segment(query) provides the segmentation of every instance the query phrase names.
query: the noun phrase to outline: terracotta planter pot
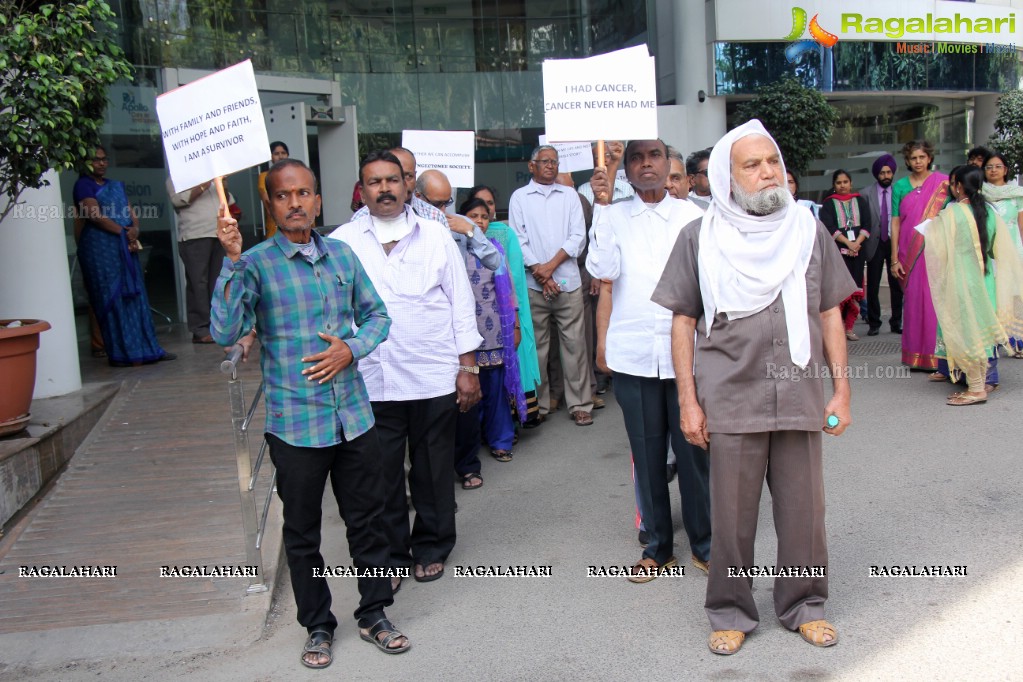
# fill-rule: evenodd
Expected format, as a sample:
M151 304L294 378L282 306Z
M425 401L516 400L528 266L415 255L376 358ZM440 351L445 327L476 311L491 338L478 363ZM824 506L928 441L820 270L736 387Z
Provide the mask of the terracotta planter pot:
M11 328L5 326L14 320L0 320L0 377L3 377L3 385L0 389L0 436L22 431L29 423L29 410L34 390L36 370L36 352L39 346L39 334L51 328L49 322L37 320L20 320L23 326Z

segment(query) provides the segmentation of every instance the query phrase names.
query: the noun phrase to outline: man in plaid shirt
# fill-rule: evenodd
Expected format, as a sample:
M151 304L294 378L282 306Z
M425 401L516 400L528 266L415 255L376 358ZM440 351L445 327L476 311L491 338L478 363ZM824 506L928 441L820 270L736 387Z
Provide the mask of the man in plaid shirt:
M328 474L346 527L352 562L360 573L380 573L388 563L388 545L381 517L385 496L379 443L367 391L356 363L386 339L391 322L381 299L354 252L342 242L324 240L312 229L321 205L314 174L300 161L289 159L274 164L266 178L266 189L279 230L274 237L241 254L241 235L233 218L220 216L217 234L227 254L214 294L211 333L219 345L230 346L256 328L262 341L261 367L266 385L266 435L271 459L277 469L277 490L283 504L283 537L300 623L310 632L301 660L306 667L321 668L331 664L335 618L320 552L321 499ZM356 611L361 637L389 653L402 653L411 644L385 617L384 608L394 603L388 576L375 574L357 577L361 601Z

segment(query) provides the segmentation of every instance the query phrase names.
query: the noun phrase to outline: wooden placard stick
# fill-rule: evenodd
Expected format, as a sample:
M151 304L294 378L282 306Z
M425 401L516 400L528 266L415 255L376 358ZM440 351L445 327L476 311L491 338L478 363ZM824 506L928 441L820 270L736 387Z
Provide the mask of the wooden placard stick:
M230 217L229 208L229 204L223 182L223 176L218 176L214 178L214 182L220 204L220 213L225 217Z
M605 141L602 139L597 139L597 152L596 154L597 162L596 168L601 168L606 170L605 155ZM599 196L595 196L595 199L599 199L603 201L607 200L607 198L602 191Z

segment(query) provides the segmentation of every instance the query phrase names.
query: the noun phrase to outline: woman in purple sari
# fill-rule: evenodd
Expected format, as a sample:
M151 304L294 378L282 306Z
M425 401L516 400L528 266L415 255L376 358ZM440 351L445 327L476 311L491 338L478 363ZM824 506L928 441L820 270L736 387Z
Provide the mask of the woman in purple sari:
M944 206L948 197L948 176L930 170L934 157L933 145L925 140L915 140L904 145L902 152L911 175L899 179L892 187L892 220L891 224L892 274L899 278L904 290L904 302L902 327L902 362L912 368L933 371L938 367L935 352L937 325L923 253L923 235L915 229L917 225L936 216Z
M481 465L478 455L481 439L490 447L492 456L499 462L510 462L513 456L512 447L515 435L513 408L520 419L525 419L526 409L516 349L521 339L517 302L504 250L496 239L489 239L501 255L501 265L497 271L489 271L473 253L466 256L466 269L476 302L477 327L483 341L476 353L482 399L477 406L459 415L455 447L455 470L462 479L462 489L471 490L482 486ZM459 212L473 222L486 234L490 222L490 209L482 199L476 198L463 202Z

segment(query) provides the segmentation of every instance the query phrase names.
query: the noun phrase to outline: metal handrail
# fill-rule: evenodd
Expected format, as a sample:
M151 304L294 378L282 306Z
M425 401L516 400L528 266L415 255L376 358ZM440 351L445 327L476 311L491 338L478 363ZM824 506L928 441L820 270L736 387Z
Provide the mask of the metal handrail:
M235 344L228 352L227 356L220 364L220 369L221 373L228 374L233 379L237 379L237 368L238 364L241 360L244 350L241 344Z
M265 578L261 549L267 520L276 482L276 473L271 465L271 477L268 492L262 503L261 514L257 518L255 486L267 446L264 438L261 443L254 467L252 463L248 437L248 427L256 411L263 392L262 381L250 405L246 408L242 382L238 377L238 367L244 353L243 346L235 343L219 366L219 371L229 375L228 385L231 409L243 528L248 565L256 566L255 576L250 576L247 593L265 592L269 589Z
M267 440L264 438L261 443L249 483L248 490L253 490L258 477L259 473L267 448Z
M261 381L257 389L254 397L247 414L241 426L242 431L247 432L252 419L258 406L259 402L263 395L265 382Z
M271 478L269 490L266 498L264 502L263 508L259 525L259 531L256 538L256 546L257 550L261 548L262 539L265 531L265 527L272 498L272 494L275 490L277 475L276 469L274 470Z

